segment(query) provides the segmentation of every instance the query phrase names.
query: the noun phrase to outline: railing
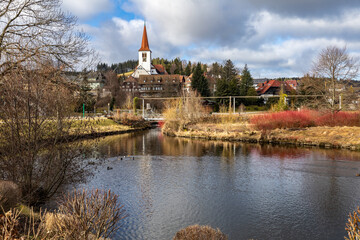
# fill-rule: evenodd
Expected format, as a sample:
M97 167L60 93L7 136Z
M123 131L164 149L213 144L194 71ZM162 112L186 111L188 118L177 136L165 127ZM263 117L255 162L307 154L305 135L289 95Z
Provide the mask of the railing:
M263 98L263 99L267 100L270 98L279 98L282 96L278 95L264 95L262 96L224 96L202 97L198 97L196 98L205 99L229 99L229 106L232 106L233 112L234 113L236 113L236 99L259 99ZM155 100L164 100L164 101L168 100L185 99L190 97L145 97L141 98L138 98L142 100L142 115L144 119L149 119L149 118L146 113L145 106L146 101ZM305 98L312 97L323 97L323 95L287 95L284 100L285 101L292 98L302 98L307 97ZM160 117L158 118L162 118L164 117Z

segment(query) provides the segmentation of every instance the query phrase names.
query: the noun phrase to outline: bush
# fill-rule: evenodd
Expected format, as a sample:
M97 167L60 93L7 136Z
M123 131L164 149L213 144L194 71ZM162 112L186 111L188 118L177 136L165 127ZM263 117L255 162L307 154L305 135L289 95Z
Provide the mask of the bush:
M57 239L89 239L90 236L95 239L106 238L110 237L112 233L119 228L118 222L126 217L125 210L123 209L123 205L120 206L117 201L117 196L110 191L106 192L95 190L89 192L84 190L80 191L74 190L73 194L66 194L60 204L59 209L57 213L46 218L48 219L47 226L47 232L52 233L52 238Z
M21 192L19 186L13 182L9 181L0 180L0 214L2 211L6 212L15 207L19 202L21 198Z
M351 213L349 216L348 223L346 224L346 228L345 228L348 234L348 239L346 236L345 239L348 240L360 240L360 209L359 207L353 212L353 216Z
M173 239L174 240L198 240L202 239L211 240L226 240L228 239L226 235L222 233L219 229L214 229L209 226L206 226L192 225L178 231Z
M179 100L170 101L166 103L166 108L163 114L165 118L166 122L166 126L174 130L181 130L185 128L187 124L193 123L195 122L199 122L203 120L208 116L209 112L203 105L201 99L196 93L192 91L182 98L178 99Z
M316 120L317 125L320 126L360 126L360 113L352 112L337 112L333 113L327 113L323 115L318 117Z
M270 130L278 128L300 128L318 126L360 126L360 113L356 112L331 112L323 113L315 111L305 110L300 111L288 111L273 113L259 115L255 116L250 119L250 123L253 124L256 129L261 130Z
M48 236L44 228L40 226L41 222L44 221L44 214L40 213L36 214L31 210L28 215L22 214L22 210L12 209L5 214L0 214L0 239L9 239L7 240L16 239L22 239L26 240L35 239L48 239Z
M149 125L149 123L145 121L142 117L131 113L125 113L117 113L112 119L120 124L133 127L148 127Z
M119 228L119 221L127 217L122 205L118 205L117 196L109 191L105 192L97 190L89 191L75 191L71 194L65 195L60 204L58 212L52 213L34 213L31 209L28 214L21 210L13 209L5 214L0 214L0 239L68 239L72 240L79 239L106 239L110 237L112 233Z
M250 123L254 125L256 129L261 130L270 130L278 128L299 128L315 126L314 118L313 116L314 112L310 111L286 111L282 112L267 114L258 115L251 118Z

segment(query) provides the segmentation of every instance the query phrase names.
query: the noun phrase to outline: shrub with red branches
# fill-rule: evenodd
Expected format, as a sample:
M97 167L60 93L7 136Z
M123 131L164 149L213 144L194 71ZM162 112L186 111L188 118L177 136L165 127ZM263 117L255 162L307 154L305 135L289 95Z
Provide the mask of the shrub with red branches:
M288 111L273 113L266 114L255 116L250 119L250 123L253 124L256 129L264 131L269 130L280 128L301 128L317 126L360 126L360 112L348 112L322 113L317 111L305 110L301 111Z
M360 126L360 112L338 112L334 113L327 113L320 116L316 119L316 125L321 126Z
M261 130L270 130L278 128L301 128L314 126L315 124L313 115L317 113L312 111L306 110L302 111L288 111L272 113L260 115L255 116L250 119L250 123L254 125L256 129Z

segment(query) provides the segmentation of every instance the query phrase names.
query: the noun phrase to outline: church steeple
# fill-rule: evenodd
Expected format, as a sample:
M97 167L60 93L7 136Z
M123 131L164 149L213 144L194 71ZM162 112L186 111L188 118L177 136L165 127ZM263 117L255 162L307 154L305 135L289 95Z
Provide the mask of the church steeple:
M150 51L150 50L148 42L146 27L146 25L144 22L144 28L143 33L142 40L141 49L140 47L139 51Z

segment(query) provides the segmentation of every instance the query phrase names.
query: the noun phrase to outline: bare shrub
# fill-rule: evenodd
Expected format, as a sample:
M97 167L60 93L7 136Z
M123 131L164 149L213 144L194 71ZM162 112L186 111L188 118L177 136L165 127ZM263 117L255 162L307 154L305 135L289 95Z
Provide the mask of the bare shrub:
M84 190L80 191L74 190L73 193L65 195L63 199L60 203L59 209L57 213L52 215L48 215L46 224L47 231L51 232L52 238L59 239L94 239L107 238L119 228L119 221L127 217L123 208L124 206L118 204L117 196L110 191L105 192L97 190L87 191Z
M76 24L76 18L63 12L61 6L62 0L22 0L18 1L10 0L0 0L0 140L0 179L10 180L18 184L22 192L23 201L30 205L34 205L53 195L61 185L67 183L67 176L76 176L72 173L68 174L71 168L79 171L79 155L77 151L64 153L56 151L59 145L67 142L75 137L69 133L72 112L74 108L76 84L68 78L66 72L75 68L80 68L82 62L87 65L92 63L86 57L92 57L92 51L88 47L88 39L83 33L79 33Z
M21 192L18 186L13 182L0 180L0 214L2 210L3 211L6 212L17 205L19 202L21 198Z
M31 210L28 216L23 215L21 211L22 210L12 209L2 216L0 213L0 239L8 240L15 239L22 239L26 240L35 239L48 239L48 235L44 228L42 227L41 223L44 222L44 216L46 215L41 212L39 213L35 213Z
M23 201L27 204L34 205L41 203L54 195L61 186L74 180L77 173L82 174L81 160L84 150L80 142L73 142L72 147L63 145L76 138L78 132L71 130L73 123L77 121L70 117L73 111L74 95L73 87L63 75L62 70L50 64L46 66L27 62L0 76L0 102L0 179L10 180L18 184L22 192Z
M346 236L345 239L348 240L360 240L360 209L359 207L351 214L350 212L349 217L349 218L345 228L348 234L348 239Z
M130 113L123 112L123 113L118 112L113 116L113 120L123 125L134 127L148 127L150 126L148 122L141 116Z
M192 225L178 231L174 237L173 240L206 240L228 240L227 236L218 229L211 228L210 226L209 226Z
M209 113L203 105L200 97L195 91L191 91L179 99L167 102L165 106L165 110L163 114L164 114L166 121L166 126L175 130L180 130L186 128L187 124L198 122L203 120L207 117Z

